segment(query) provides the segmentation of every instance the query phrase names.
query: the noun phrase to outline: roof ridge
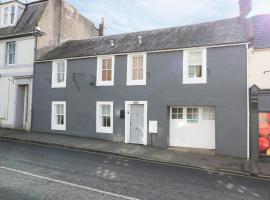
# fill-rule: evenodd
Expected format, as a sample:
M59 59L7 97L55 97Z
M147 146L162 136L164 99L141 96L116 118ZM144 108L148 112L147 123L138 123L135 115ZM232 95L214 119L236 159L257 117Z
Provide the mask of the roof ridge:
M30 3L25 3L26 6L38 3L40 3L48 1L49 0L36 0L38 1L28 2Z
M72 41L89 41L97 39L107 38L121 36L133 34L146 33L152 32L155 31L160 31L173 29L189 27L193 26L202 25L206 24L213 23L221 22L236 19L241 19L241 17L234 17L230 18L222 19L211 21L199 23L190 24L181 26L176 26L161 28L148 30L138 31L124 33L114 34L102 36L97 36L86 39L78 40L69 40Z

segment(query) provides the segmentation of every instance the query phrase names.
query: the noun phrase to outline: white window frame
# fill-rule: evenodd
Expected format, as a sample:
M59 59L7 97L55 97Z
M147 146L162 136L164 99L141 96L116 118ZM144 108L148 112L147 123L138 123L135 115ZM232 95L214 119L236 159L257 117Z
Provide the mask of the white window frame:
M96 132L98 133L102 133L113 134L113 102L109 101L107 102L103 101L100 101L96 102ZM110 110L110 125L112 126L108 127L102 127L101 124L100 117L101 113L101 109L100 109L102 105L109 105L111 109Z
M67 60L56 60L52 62L52 76L51 81L52 81L51 85L52 83L52 88L64 88L66 87L67 73ZM59 83L58 81L57 83L57 69L58 63L61 63L59 62L64 62L65 70L65 72L64 81Z
M187 49L183 51L183 84L206 84L207 82L207 49L205 48L196 48L192 49ZM197 52L200 51L202 52L202 77L192 78L189 77L189 65L188 60L189 62L189 56L191 52Z
M9 25L10 19L9 21L10 16L9 18L10 13L9 15L10 11L10 6L4 6L2 10L2 26L5 27ZM5 22L5 11L7 7L8 12L7 13L7 17Z
M138 53L134 54L128 54L127 59L127 84L128 86L137 85L146 85L147 66L147 54L145 53ZM133 63L132 58L136 56L143 56L143 80L132 80L132 65Z
M52 102L51 113L51 130L55 130L64 131L66 130L66 102L64 101L54 101ZM61 125L56 124L56 113L55 106L57 105L64 105L64 123L65 124Z
M6 54L5 58L6 56L6 62L5 60L6 64L7 65L14 65L16 64L17 56L17 45L16 41L10 41L6 43ZM14 63L9 63L10 56L9 49L10 51L10 47L9 45L11 44L15 44L14 60Z
M16 21L17 15L17 6L15 5L11 5L9 9L9 23L10 25L14 25ZM12 12L12 7L14 7L14 17L13 15L14 18L12 23L11 13L12 14L11 10Z
M113 86L114 84L114 72L115 60L115 56L101 56L97 58L97 79L96 86ZM103 81L102 78L102 61L105 59L111 59L112 61L112 72L111 77L112 75L112 80L108 81Z

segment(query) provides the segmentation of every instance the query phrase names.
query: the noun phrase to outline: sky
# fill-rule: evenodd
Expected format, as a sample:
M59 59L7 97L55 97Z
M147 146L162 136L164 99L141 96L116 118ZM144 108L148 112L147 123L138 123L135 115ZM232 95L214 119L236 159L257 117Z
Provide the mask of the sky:
M238 0L66 0L71 4L77 8L85 16L95 23L97 27L103 16L105 20L105 35L113 34L147 30L185 25L190 24L216 20L239 16L239 11ZM253 10L250 16L258 14L263 14L270 13L270 0L253 0Z

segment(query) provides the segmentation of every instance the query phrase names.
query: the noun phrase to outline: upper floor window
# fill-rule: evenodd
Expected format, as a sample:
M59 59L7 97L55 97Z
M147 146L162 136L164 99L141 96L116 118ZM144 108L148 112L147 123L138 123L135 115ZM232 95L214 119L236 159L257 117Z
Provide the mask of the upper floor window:
M183 67L183 84L195 84L206 83L207 81L207 75L206 56L206 49L195 49L191 50L184 50Z
M5 7L4 9L3 16L3 26L6 26L8 23L9 7Z
M10 24L14 24L15 20L15 6L11 6L10 9L11 10L10 13Z
M6 64L11 65L15 64L16 58L16 42L8 42L6 45Z
M100 86L104 85L110 86L114 85L114 56L107 56L105 57L99 57L97 62L97 86Z
M128 55L128 59L127 76L127 85L146 85L146 55L145 53L143 54L132 54Z
M65 60L56 60L58 61L54 61L52 65L52 88L57 88L66 87L66 81L67 65L67 61Z
M1 26L4 27L11 26L15 25L17 21L18 21L22 14L24 10L25 6L17 2L18 3L14 2L9 4L5 4L1 6L0 7L0 28Z

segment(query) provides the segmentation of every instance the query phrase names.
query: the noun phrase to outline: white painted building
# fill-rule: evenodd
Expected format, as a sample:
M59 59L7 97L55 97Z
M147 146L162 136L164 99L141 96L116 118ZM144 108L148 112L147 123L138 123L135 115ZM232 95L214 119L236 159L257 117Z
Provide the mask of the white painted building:
M32 83L33 65L35 57L35 47L36 35L28 35L24 37L9 37L0 40L0 96L1 94L0 103L0 123L1 127L25 129L29 131L31 123L31 110L32 88ZM15 1L0 4L0 29L14 29L18 23L25 9L26 5L20 3Z
M250 87L255 84L256 85L261 89L270 89L270 14L265 14L267 15L260 15L256 16L251 19L253 31L252 29L252 35L253 39L252 44L252 48L250 52L250 58L249 75L248 73L249 81L249 85Z
M16 0L13 0L0 3L0 127L7 128L11 128L27 130L31 130L32 86L34 63L36 57L40 56L68 39L84 39L92 36L96 36L98 32L93 23L79 14L76 9L69 5L63 0L43 0L31 3L24 4ZM80 33L75 33L69 28L69 24L80 29Z

